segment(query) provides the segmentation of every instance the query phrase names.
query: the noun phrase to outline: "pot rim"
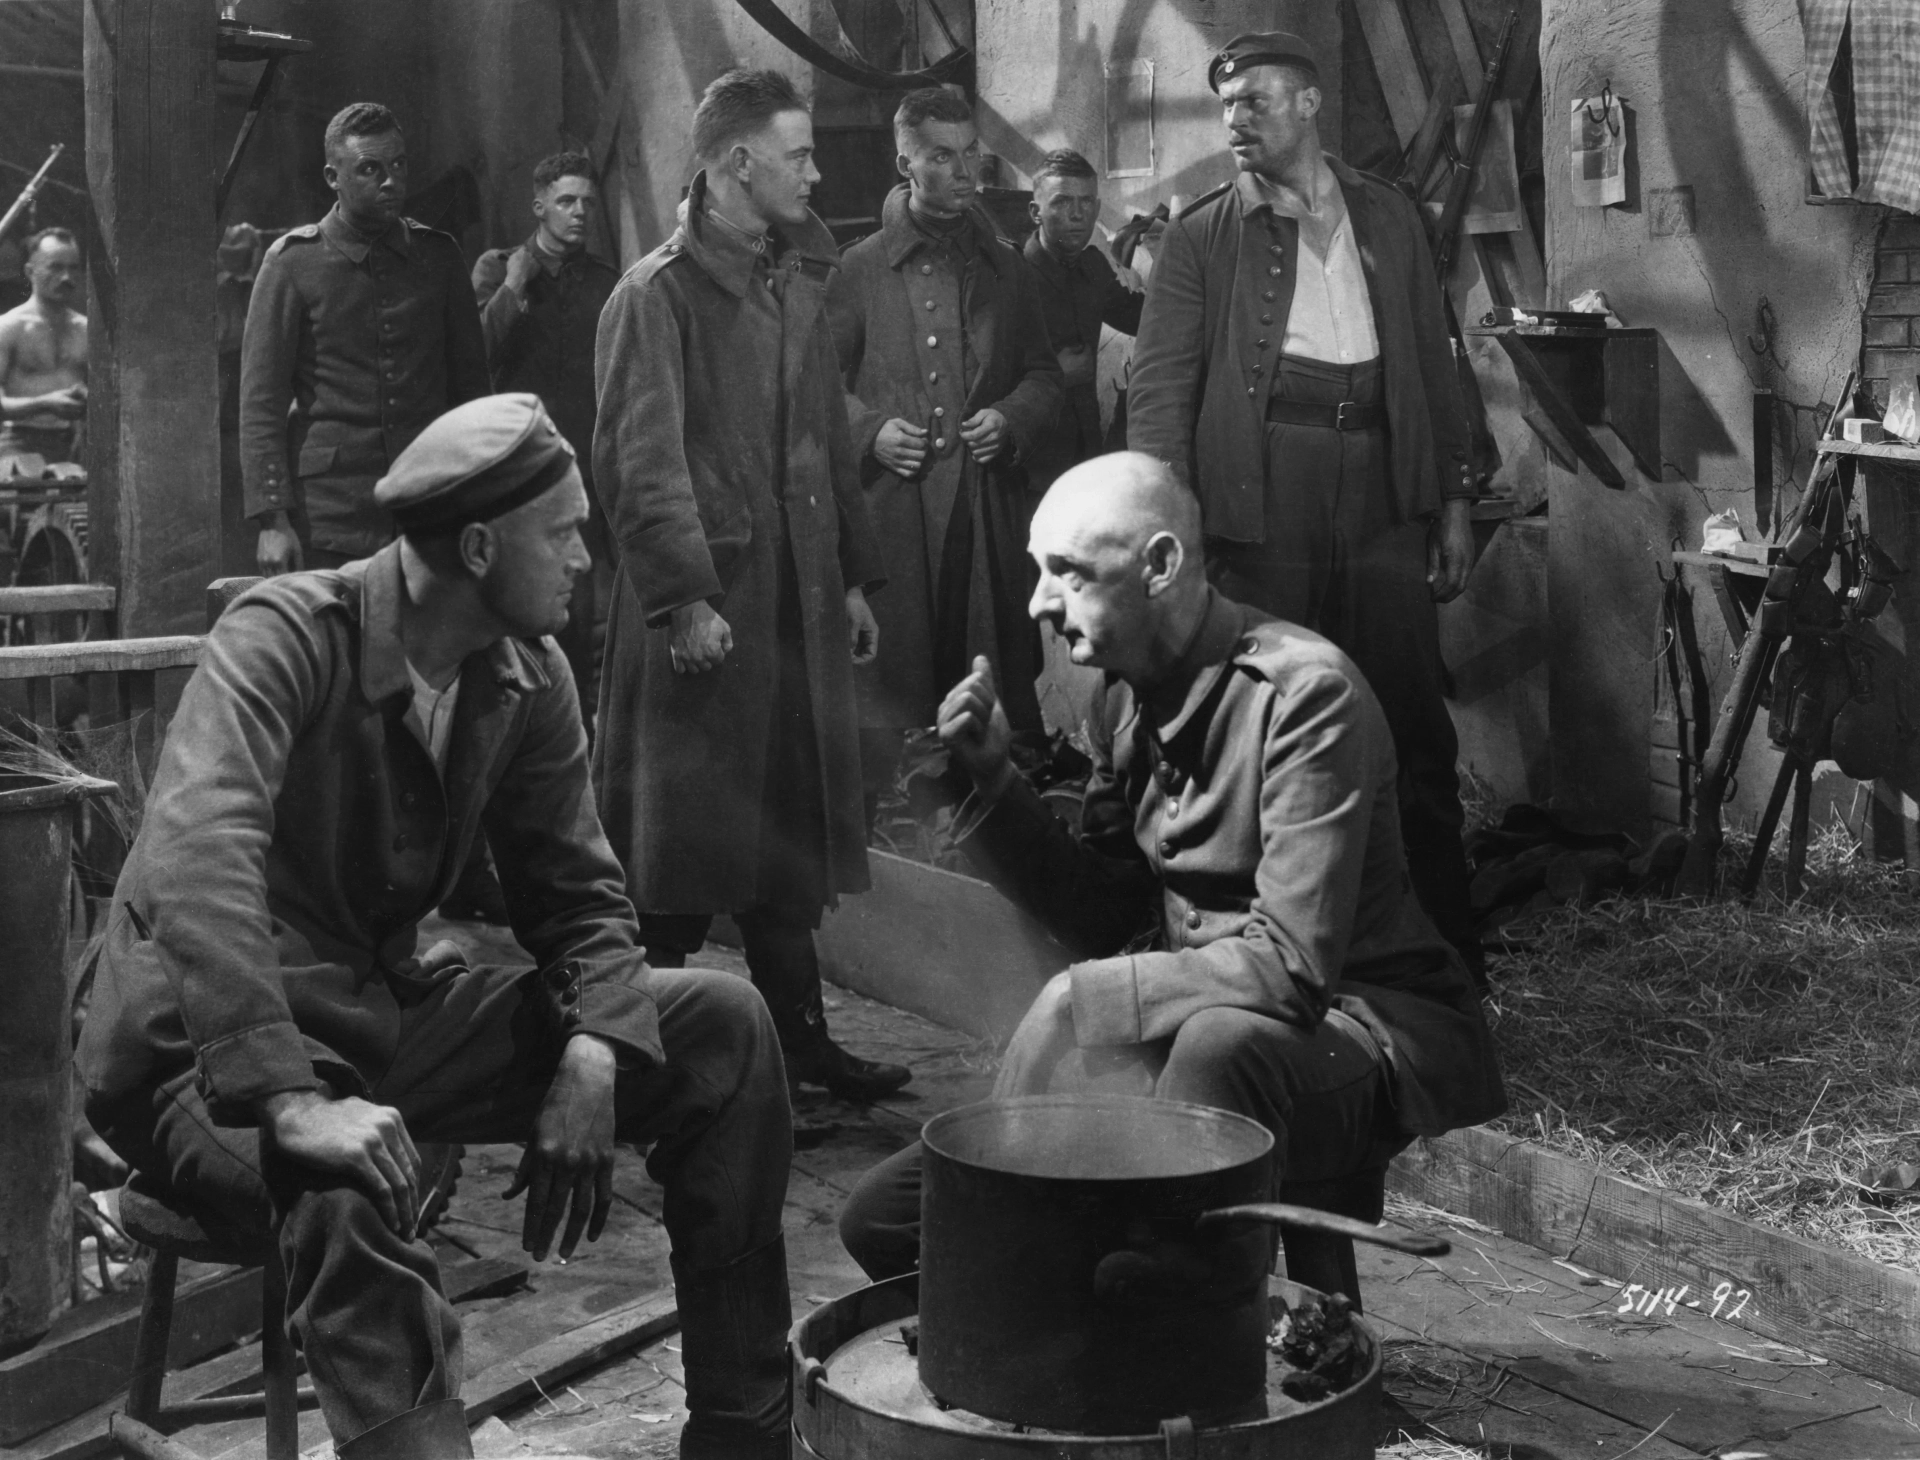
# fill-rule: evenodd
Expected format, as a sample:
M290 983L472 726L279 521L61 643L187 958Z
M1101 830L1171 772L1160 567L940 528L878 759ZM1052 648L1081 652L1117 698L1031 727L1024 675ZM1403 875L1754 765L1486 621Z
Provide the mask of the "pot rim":
M1209 1177L1270 1159L1275 1143L1271 1130L1248 1117L1209 1106L1151 1096L1086 1093L1059 1093L991 1098L951 1109L926 1121L920 1136L925 1150L950 1164L1006 1178L1044 1181L1054 1183L1133 1185L1149 1182L1184 1182ZM1235 1160L1193 1171L1162 1173L1117 1172L1110 1174L1064 1176L1024 1170L955 1153L940 1139L956 1129L1009 1109L1041 1109L1046 1108L1132 1110L1147 1118L1175 1115L1191 1121L1237 1131L1257 1146Z

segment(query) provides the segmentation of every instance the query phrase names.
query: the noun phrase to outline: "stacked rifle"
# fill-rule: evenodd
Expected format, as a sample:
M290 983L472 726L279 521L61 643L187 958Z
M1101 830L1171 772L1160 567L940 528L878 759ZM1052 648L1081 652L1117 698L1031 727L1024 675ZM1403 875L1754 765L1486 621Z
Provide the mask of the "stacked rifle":
M1763 699L1771 693L1769 735L1784 755L1739 886L1740 896L1750 899L1758 885L1789 790L1793 794L1785 894L1796 896L1804 872L1813 768L1820 759L1837 759L1844 774L1864 780L1885 772L1898 744L1892 684L1877 685L1868 625L1888 604L1899 567L1849 514L1855 475L1852 458L1823 453L1783 537L1759 606L1741 646L1734 680L1716 723L1695 793L1692 829L1676 890L1695 897L1712 894L1722 841L1721 808L1733 785L1742 751ZM1824 433L1828 440L1851 404L1856 375L1850 374Z
M1477 181L1477 163L1490 124L1493 106L1505 77L1520 16L1520 5L1516 3L1508 13L1470 118L1463 146L1451 148L1452 107L1438 106L1439 131L1415 138L1395 185L1418 206L1421 202L1421 186L1438 150L1447 150L1452 166L1446 198L1430 239L1457 372L1468 411L1478 476L1491 473L1497 452L1488 423L1485 406L1448 288L1464 219Z

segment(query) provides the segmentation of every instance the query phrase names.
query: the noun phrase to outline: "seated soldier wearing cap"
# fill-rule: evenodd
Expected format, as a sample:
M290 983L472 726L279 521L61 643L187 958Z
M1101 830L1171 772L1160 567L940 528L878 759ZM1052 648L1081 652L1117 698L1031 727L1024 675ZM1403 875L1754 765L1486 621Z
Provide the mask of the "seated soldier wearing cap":
M376 490L403 536L364 561L272 579L240 597L215 626L167 736L139 834L117 885L79 1060L93 1123L147 1184L218 1232L275 1225L288 1276L287 1314L342 1457L471 1455L461 1406L461 1329L417 1226L424 1186L419 1141L527 1143L510 1194L528 1192L522 1243L537 1259L598 1236L609 1216L614 1141L653 1145L648 1168L664 1188L691 1412L679 1453L702 1458L785 1455L787 1299L781 1218L792 1132L777 1040L762 1000L746 981L711 971L648 969L621 874L597 819L572 677L550 635L566 623L571 582L590 564L580 533L589 509L572 452L532 395L470 401L436 420L404 451ZM482 829L498 863L515 934L537 969L469 967L450 941L416 954L417 923L445 894Z

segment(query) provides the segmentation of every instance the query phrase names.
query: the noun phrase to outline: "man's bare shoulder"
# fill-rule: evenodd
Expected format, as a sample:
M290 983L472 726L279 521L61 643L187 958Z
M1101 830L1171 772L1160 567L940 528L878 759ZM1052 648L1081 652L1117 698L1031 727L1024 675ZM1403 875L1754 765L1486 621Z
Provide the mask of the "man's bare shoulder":
M0 342L12 343L45 328L49 322L32 299L0 314ZM62 323L66 329L74 330L84 335L87 329L87 317L75 310L66 309Z

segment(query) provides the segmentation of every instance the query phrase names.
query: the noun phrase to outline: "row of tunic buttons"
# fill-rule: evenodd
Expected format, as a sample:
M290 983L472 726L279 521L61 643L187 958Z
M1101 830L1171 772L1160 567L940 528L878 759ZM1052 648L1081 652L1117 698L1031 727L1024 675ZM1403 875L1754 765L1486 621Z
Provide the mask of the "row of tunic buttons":
M938 437L933 442L934 450L944 450L946 443L944 437ZM937 348L939 343L937 335L930 334L927 338L928 348ZM922 263L921 268L922 276L930 276L933 272L932 264ZM930 299L924 304L929 313L937 308L937 301ZM937 383L939 379L939 371L931 371L928 378L930 383ZM944 418L944 408L936 407L934 413L936 418Z
M1276 257L1283 257L1285 253L1284 247L1277 243L1269 244L1269 252ZM1284 273L1284 268L1278 264L1268 266L1267 271L1270 277L1278 277ZM1276 296L1272 290L1262 291L1262 300L1271 304ZM1254 375L1259 375L1263 368L1263 363L1255 360L1251 367ZM1263 313L1260 320L1263 325L1271 325L1273 316L1269 313ZM1269 341L1263 338L1257 341L1257 348L1263 350L1268 349ZM1250 385L1247 389L1248 397L1257 396L1257 385Z

